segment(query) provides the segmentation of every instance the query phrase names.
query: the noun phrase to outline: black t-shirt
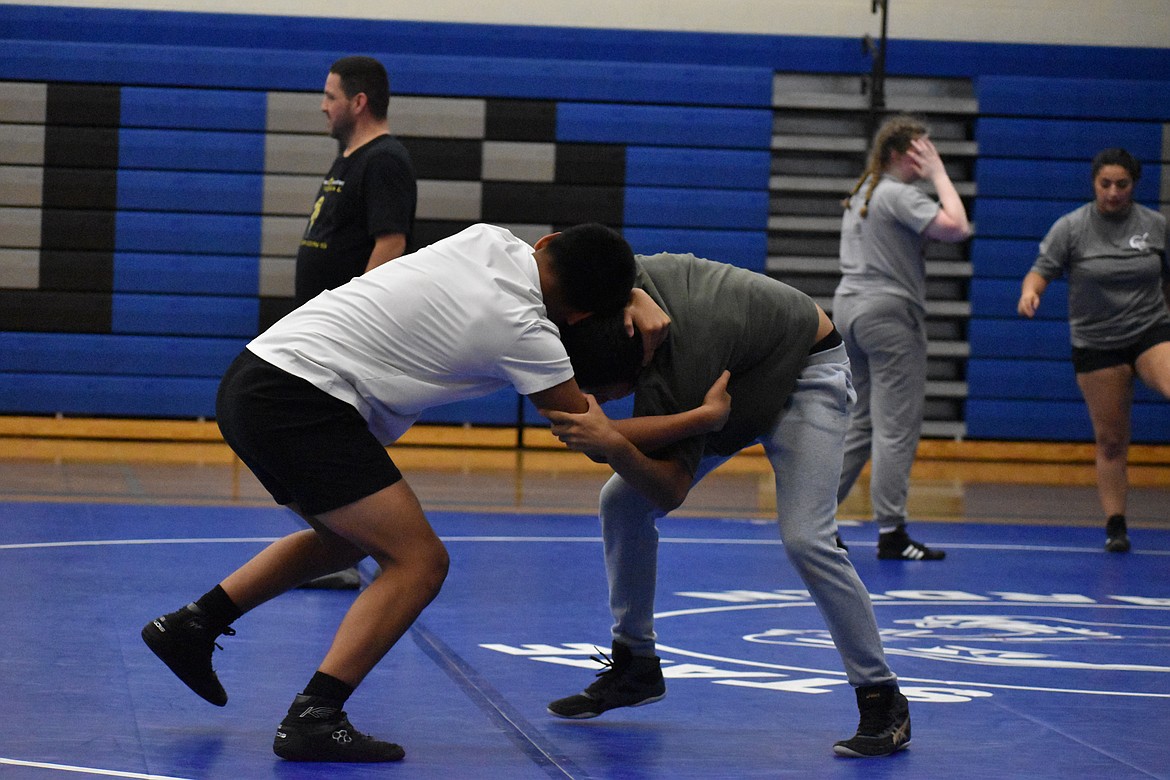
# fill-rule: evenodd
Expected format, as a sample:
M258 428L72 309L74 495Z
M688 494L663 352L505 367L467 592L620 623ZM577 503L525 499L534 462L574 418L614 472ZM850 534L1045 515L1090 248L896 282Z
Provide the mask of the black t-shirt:
M417 186L414 171L408 152L398 140L388 135L382 135L362 146L347 157L341 154L337 157L321 185L297 254L295 287L296 303L300 305L325 290L339 286L364 272L377 237L389 233L404 233L410 243L417 199Z

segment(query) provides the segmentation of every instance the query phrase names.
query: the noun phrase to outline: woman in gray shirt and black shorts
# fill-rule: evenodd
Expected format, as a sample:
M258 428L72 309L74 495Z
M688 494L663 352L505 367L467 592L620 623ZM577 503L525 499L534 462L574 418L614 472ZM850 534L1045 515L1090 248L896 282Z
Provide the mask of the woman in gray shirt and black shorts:
M1079 388L1087 404L1095 439L1098 493L1106 518L1106 551L1127 552L1130 548L1125 518L1127 487L1127 457L1131 434L1131 415L1134 375L1161 395L1170 399L1170 260L1166 252L1170 239L1166 216L1132 201L1134 187L1141 175L1141 164L1125 149L1111 148L1099 152L1091 163L1095 200L1059 218L1040 244L1039 256L1023 281L1017 312L1032 318L1049 281L1062 276L1067 277L1072 360Z

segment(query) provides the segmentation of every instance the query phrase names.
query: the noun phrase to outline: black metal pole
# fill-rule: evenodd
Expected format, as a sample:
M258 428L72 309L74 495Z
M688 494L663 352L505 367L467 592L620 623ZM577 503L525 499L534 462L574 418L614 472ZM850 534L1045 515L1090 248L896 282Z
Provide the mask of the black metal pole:
M867 119L867 137L871 138L876 131L886 107L885 87L888 32L888 0L872 0L871 13L880 13L880 38L875 48L868 34L864 41L866 51L871 55L872 59L869 95L870 93L869 109Z
M516 427L516 449L524 449L525 411L524 404L525 396L517 394Z

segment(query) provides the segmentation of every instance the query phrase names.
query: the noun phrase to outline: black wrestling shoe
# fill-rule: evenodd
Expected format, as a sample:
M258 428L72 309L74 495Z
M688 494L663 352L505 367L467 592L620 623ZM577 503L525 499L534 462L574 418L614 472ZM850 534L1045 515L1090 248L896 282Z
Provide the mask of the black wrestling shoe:
M930 548L910 538L903 527L895 531L879 534L877 557L884 560L922 560L926 561L941 560L945 558L946 552Z
M404 758L405 752L399 745L378 740L356 730L348 720L346 713L327 699L299 694L295 698L286 716L277 729L272 749L278 757L289 761L318 762L372 763L397 761Z
M232 636L237 632L228 626L218 629L211 627L203 611L193 603L174 612L162 616L148 623L141 632L142 639L150 649L181 681L202 698L217 706L224 706L229 699L212 666L211 659L215 648L220 647L215 640L221 635Z
M640 706L658 701L665 697L666 689L659 658L633 656L628 647L614 642L611 659L603 654L592 659L604 664L606 668L599 672L596 680L581 693L553 701L547 707L548 711L555 716L572 719L593 718L613 708Z
M1127 533L1127 526L1125 516L1120 514L1110 516L1107 521L1106 529L1107 539L1105 545L1105 551L1122 553L1130 551L1131 545Z
M857 732L851 739L835 742L834 753L840 757L858 758L887 756L907 747L911 740L911 729L908 702L895 685L875 685L856 688L856 694L860 715L860 720Z

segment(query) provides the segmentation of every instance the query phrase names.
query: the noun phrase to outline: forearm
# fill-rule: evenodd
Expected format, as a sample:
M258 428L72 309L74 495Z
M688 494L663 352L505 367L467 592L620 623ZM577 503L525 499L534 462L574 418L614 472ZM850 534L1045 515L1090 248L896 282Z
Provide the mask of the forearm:
M1021 294L1027 296L1035 295L1037 297L1043 294L1048 284L1048 280L1039 274L1033 271L1029 271L1025 276L1022 282L1021 289Z
M714 430L712 419L704 407L698 407L689 411L670 415L636 417L613 421L613 426L629 441L642 452L652 452L685 439L709 433Z
M627 482L664 511L669 512L681 505L690 487L690 476L680 464L671 460L659 460L646 456L630 442L623 437L622 442L607 449L605 455L607 464Z
M933 176L932 182L939 198L939 203L942 211L949 219L951 223L950 231L952 240L961 240L970 236L971 228L964 204L948 174L940 167L940 171Z

